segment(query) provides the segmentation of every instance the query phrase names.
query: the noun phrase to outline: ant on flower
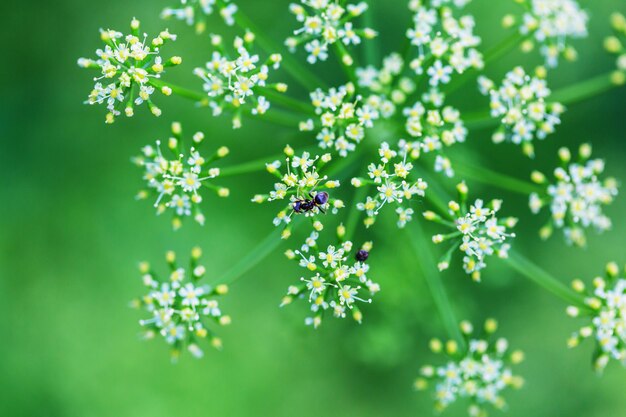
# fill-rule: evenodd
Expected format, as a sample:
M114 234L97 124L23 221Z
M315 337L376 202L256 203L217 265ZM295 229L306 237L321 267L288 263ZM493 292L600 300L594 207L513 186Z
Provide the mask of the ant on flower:
M325 214L325 210L323 208L324 205L326 205L329 199L329 196L327 192L320 192L313 195L311 191L308 196L311 198L305 199L297 199L293 204L293 211L298 214L310 212L317 207L321 212Z

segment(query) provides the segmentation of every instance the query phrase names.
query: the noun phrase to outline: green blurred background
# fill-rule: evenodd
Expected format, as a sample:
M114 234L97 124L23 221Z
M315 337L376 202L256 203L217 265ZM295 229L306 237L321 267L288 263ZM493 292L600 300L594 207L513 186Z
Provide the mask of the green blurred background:
M144 108L131 120L121 119L111 127L104 124L104 109L81 105L92 87L91 75L75 66L78 56L91 57L99 46L98 27L126 30L130 17L142 18L143 29L151 34L167 26L181 38L166 51L185 57L181 67L171 71L171 80L199 88L190 71L209 57L207 36L198 37L181 22L159 22L158 15L167 0L64 0L41 2L8 0L0 8L5 9L3 59L0 166L5 199L0 208L0 415L10 417L175 416L431 416L430 395L413 393L412 382L420 366L435 359L425 349L429 337L445 335L422 279L414 272L420 256L412 253L403 233L394 232L392 212L367 234L360 234L357 241L373 238L376 243L371 272L384 288L372 306L366 308L363 326L328 319L317 332L303 326L304 305L276 308L287 286L298 279L300 272L277 252L236 283L223 307L234 318L233 326L221 330L226 349L209 352L200 362L186 356L176 365L170 364L165 343L139 341L139 312L127 308L128 301L144 291L135 265L142 259L164 267L163 253L170 248L185 256L193 245L202 245L209 277L215 280L272 229L271 220L276 208L250 205L249 196L271 188L271 177L262 175L224 181L234 190L228 200L207 199L205 228L189 223L173 234L166 219L154 216L150 204L132 199L142 184L140 173L129 161L142 145L166 138L171 121L180 120L188 133L204 129L211 144L231 146L230 164L276 154L286 142L303 147L306 138L259 121L246 121L241 131L231 131L228 118L216 119L180 98L158 98L165 114L159 119L147 116ZM563 303L496 261L488 269L481 285L472 284L458 269L442 274L458 315L479 322L492 315L500 319L502 335L527 353L527 360L518 370L528 381L523 390L508 394L510 416L626 417L626 370L612 365L601 379L590 370L591 345L568 351L564 341L579 323L565 317ZM477 160L524 179L534 167L552 168L557 147L592 140L595 156L606 158L609 173L623 182L626 177L624 136L626 113L623 88L570 107L557 134L538 146L535 166L512 147L491 145L488 131L472 132L468 145ZM544 244L535 235L544 217L530 217L525 198L470 184L478 195L505 197L504 211L522 218L515 247L564 281L578 277L589 279L600 273L609 259L626 263L626 199L620 197L607 211L614 221L614 230L599 237L591 233L587 250L566 247L560 234ZM613 69L615 61L602 51L601 40L609 33L608 16L616 8L626 13L625 0L581 1L591 14L590 38L575 43L581 57L576 64L563 64L549 79L554 89ZM238 0L237 4L278 42L296 26L284 0ZM386 54L400 43L409 17L403 0L371 0L376 28L383 33L380 44ZM498 25L502 15L517 8L513 1L475 0L470 9L475 13L485 49L507 36ZM493 64L486 72L497 80L515 64L535 65L539 61L514 51ZM454 98L461 110L476 111L486 107L485 99L476 100L471 85ZM330 65L322 76L333 81L342 75ZM208 28L220 33L230 32L215 18ZM465 416L464 406L449 409L448 416Z

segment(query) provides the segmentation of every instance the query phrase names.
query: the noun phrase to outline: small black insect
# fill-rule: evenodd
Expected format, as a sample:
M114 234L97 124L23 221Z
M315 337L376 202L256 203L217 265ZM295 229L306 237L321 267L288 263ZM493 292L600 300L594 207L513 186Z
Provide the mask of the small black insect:
M356 260L360 262L364 262L368 259L369 255L369 252L365 250L362 249L358 251L355 256Z
M313 196L310 192L309 195L310 199L300 199L296 200L293 204L293 209L295 213L304 213L312 211L316 206L322 213L326 213L322 207L328 202L329 197L328 193L324 192L319 192Z

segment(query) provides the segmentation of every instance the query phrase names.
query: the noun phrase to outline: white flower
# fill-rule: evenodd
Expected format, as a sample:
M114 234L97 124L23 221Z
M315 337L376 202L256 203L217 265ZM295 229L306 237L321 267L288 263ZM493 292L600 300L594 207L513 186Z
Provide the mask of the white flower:
M311 121L312 129L319 128L317 139L322 149L334 149L341 157L346 157L348 153L354 150L356 145L365 138L365 130L373 127L375 122L380 116L378 110L366 103L363 103L360 97L355 95L355 87L351 83L337 88L332 88L327 92L318 89L310 94L311 102L316 112L319 116L319 124Z
M357 203L357 209L366 212L367 217L363 223L368 227L372 225L381 209L387 204L397 204L396 212L398 216L398 227L403 228L412 218L413 210L404 205L409 204L414 197L424 197L428 185L422 178L412 178L413 165L408 159L416 159L413 151L418 144L401 140L397 151L391 148L388 143L383 142L379 148L380 164L371 163L368 167L370 180L362 178L353 178L352 184L359 187L368 184L376 185L377 193L372 197L368 196L365 202Z
M344 45L357 45L361 43L362 38L370 39L376 36L376 32L369 28L355 28L350 20L363 14L367 9L367 3L363 2L356 4L341 5L337 2L324 0L301 0L301 4L293 2L290 6L290 10L296 17L297 21L303 23L302 27L294 32L294 36L287 39L284 43L293 51L298 45L305 43L304 49L309 53L307 60L311 65L319 61L325 61L328 57L328 46L340 42ZM345 49L340 48L341 59L347 66L352 65L352 58Z
M606 278L598 277L593 280L593 288L587 289L582 281L576 280L572 285L575 290L584 296L587 312L582 317L590 317L590 325L583 327L577 332L572 335L568 342L569 347L575 347L584 339L593 337L596 341L597 351L594 360L595 367L598 371L602 371L611 358L626 365L626 279L616 263L609 263L606 268ZM568 310L568 314L575 317L579 315L580 308L571 306Z
M588 14L580 8L576 0L523 0L527 5L528 11L524 14L519 31L525 35L531 35L540 46L540 53L544 56L547 67L557 67L559 56L564 54L568 57L575 56L575 52L568 43L569 39L584 38L588 35L587 26L589 18Z
M485 405L489 404L499 409L503 409L506 404L501 394L509 388L520 388L523 383L522 377L514 376L510 366L518 364L523 360L523 354L519 351L509 352L507 339L501 338L494 342L490 340L471 338L472 327L467 321L461 325L468 348L464 351L460 351L461 347L454 341L448 341L445 345L446 364L439 366L423 366L419 376L415 382L415 388L419 390L426 390L431 383L435 388L435 406L437 410L441 411L460 399L466 399L470 401L469 416L486 416ZM437 339L433 339L430 345L434 353L444 353L443 343ZM489 320L485 325L487 336L491 339L496 325L494 320Z
M501 200L495 200L486 205L478 198L468 209L465 200L467 189L464 183L458 186L462 198L461 205L453 200L448 204L449 212L443 215L439 215L431 211L425 212L424 217L428 220L435 221L444 225L449 224L451 231L448 235L433 235L433 243L452 242L450 248L439 263L441 269L446 269L449 265L453 249L457 247L464 253L463 266L466 273L471 275L474 280L479 281L481 276L481 270L486 267L486 259L495 254L503 259L507 257L510 246L506 241L516 235L507 231L516 224L517 219L511 218L501 219L496 216L501 206ZM453 220L453 225L449 223Z
M265 195L256 195L251 201L261 203L267 201L288 200L287 206L279 212L274 220L274 225L278 227L282 224L289 225L294 214L309 217L317 216L329 212L335 214L344 206L342 201L332 196L332 190L341 186L339 181L329 180L327 176L321 176L318 171L333 159L329 153L321 156L311 156L310 152L305 152L300 156L295 156L292 148L288 147L284 150L287 156L286 172L280 173L280 162L276 161L270 164L266 164L268 172L276 176L280 181L274 184L274 190ZM289 232L287 227L283 238L288 237Z
M212 15L217 9L227 25L231 26L235 23L234 16L238 9L236 5L229 0L179 0L179 4L174 7L167 7L161 12L161 17L165 19L173 18L184 21L189 25L196 25L197 32L203 32L206 25L206 16Z
M613 178L607 178L603 181L598 178L604 171L604 161L600 159L589 159L591 155L591 145L583 144L580 149L578 162L570 162L569 157L570 153L565 147L560 150L562 165L554 170L555 183L547 183L544 176L540 174L541 184L545 189L544 193L531 193L529 204L533 213L538 213L543 207L549 206L551 214L551 222L541 230L549 231L552 227L563 228L568 243L583 247L586 243L586 237L583 229L594 228L600 233L611 228L611 221L603 212L603 206L610 204L618 194L617 181Z
M545 80L527 75L522 67L516 67L506 75L502 85L497 89L493 88L494 83L483 77L479 78L479 86L482 93L490 96L491 117L501 119L501 126L493 136L493 142L498 143L506 140L518 145L523 144L525 153L533 157L533 149L532 140L537 139L544 139L550 134L554 132L557 125L561 123L560 116L566 109L559 103L545 102L550 93Z
M451 8L443 7L439 10L436 10L446 2L439 2L428 7L419 2L411 2L410 8L414 13L414 27L407 30L406 35L417 50L417 57L410 62L410 68L418 75L425 73L429 76L429 84L433 87L449 83L453 73L462 73L470 68L482 69L484 63L481 55L476 48L481 43L481 39L473 33L475 23L472 16L466 15L456 19Z
M174 229L180 228L182 218L194 215L196 222L203 224L205 220L199 206L202 201L201 190L202 184L214 190L218 196L223 197L228 196L228 189L211 185L209 181L220 175L220 169L206 166L211 162L228 154L228 149L224 147L220 148L211 158L205 158L194 146L190 149L188 158L180 152L182 141L180 124L174 123L171 128L175 136L168 143L169 158L163 155L160 141L156 141L156 147L147 146L142 149L142 155L138 156L133 159L136 164L144 170L143 178L146 182L147 189L138 192L137 199L146 199L152 196L156 199L154 205L159 215L170 208L174 214L173 225ZM199 146L204 136L200 131L194 135L195 146Z
M299 265L309 271L315 271L314 275L309 278L301 278L302 285L296 286L290 286L280 306L292 303L296 299L308 299L313 317L306 317L305 324L317 327L321 324L324 311L330 309L336 318L346 318L346 312L352 312L352 316L356 321L361 322L362 314L358 307L357 302L371 303L371 298L364 298L364 293L372 296L380 290L380 286L367 277L369 266L366 262L371 248L371 243L366 244L354 254L355 259L354 263L349 263L349 255L353 247L352 242L346 241L339 246L329 245L321 251L316 245L305 244L307 250L315 253L306 257L300 250L286 252L289 258L298 261Z
M248 107L253 115L265 114L271 104L263 94L263 89L271 89L281 92L285 91L285 84L267 85L271 65L273 69L278 69L282 60L280 54L272 54L266 63L259 64L260 57L256 54L252 54L250 50L253 46L254 36L251 32L247 32L243 37L236 37L233 43L233 49L237 52L233 57L226 55L221 45L221 38L213 34L212 43L218 50L214 51L210 61L206 63L205 68L196 68L193 73L203 81L203 89L208 97L208 104L212 109L215 116L221 115L224 108L228 108L234 113L233 120L233 128L239 128L241 124L241 111L244 106Z
M216 297L227 293L228 289L226 285L219 285L213 288L207 285L200 285L196 282L187 281L186 276L198 277L195 273L187 274L185 268L177 266L176 255L172 252L168 252L166 258L170 271L169 280L160 282L147 263L140 264L140 270L143 275L144 283L149 287L149 294L133 302L136 307L141 308L150 313L150 318L140 321L140 325L145 328L146 338L158 333L162 335L166 342L172 346L172 359L175 360L186 344L192 354L197 357L202 357L201 351L195 342L203 339L208 339L214 347L221 347L221 340L212 333L206 326L211 322L223 325L230 323L230 317L222 314L218 307ZM199 248L193 248L190 265L194 272L203 267L197 264L202 252ZM201 305L207 307L200 310Z
M77 61L80 67L99 70L101 76L94 78L95 83L94 88L87 98L86 105L105 104L108 111L106 118L106 123L113 123L115 117L123 113L129 117L134 116L134 107L146 103L150 109L151 113L158 117L162 111L152 103L151 97L155 91L152 80L158 79L165 70L165 65L160 55L160 47L166 42L176 40L176 35L163 31L149 42L146 35L139 37L139 21L134 19L131 23L132 34L126 35L113 30L101 30L101 38L106 44L104 48L96 50L97 60L81 58ZM178 65L182 60L178 57L173 57L167 61L167 65ZM172 92L167 87L163 87L161 91L167 96Z

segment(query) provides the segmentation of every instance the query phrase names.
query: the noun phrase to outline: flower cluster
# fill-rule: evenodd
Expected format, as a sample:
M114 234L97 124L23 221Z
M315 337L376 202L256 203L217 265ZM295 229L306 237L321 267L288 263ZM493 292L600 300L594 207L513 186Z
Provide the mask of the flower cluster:
M453 250L458 247L464 254L463 265L465 272L471 275L473 280L480 281L482 269L486 268L486 258L494 254L501 258L507 258L510 247L506 240L516 235L507 231L516 225L517 219L511 217L500 220L496 215L502 204L502 200L494 200L486 205L483 200L477 199L468 209L466 202L468 189L464 182L457 186L460 197L460 202L450 201L448 205L449 211L445 216L441 216L432 211L424 211L424 216L427 220L436 222L449 228L451 232L445 235L441 234L434 235L432 239L435 244L446 242L452 242L451 246L438 265L440 270L448 269Z
M262 203L266 201L283 200L288 200L287 206L277 214L273 222L275 226L286 225L283 234L283 238L288 238L291 232L289 226L293 215L302 215L308 217L317 217L320 213L325 214L329 209L335 215L339 209L344 207L343 201L330 196L328 192L323 190L331 190L339 187L341 182L334 180L329 180L327 176L320 176L320 170L333 159L330 154L312 157L308 152L303 152L301 156L296 156L292 148L288 146L285 148L286 162L286 172L280 172L281 162L277 160L271 163L266 164L267 171L279 179L274 185L274 190L264 195L258 194L253 197L252 201L256 203Z
M626 18L623 14L615 12L611 17L611 25L615 33L605 39L604 45L607 51L617 56L616 65L617 69L613 74L612 80L615 84L620 85L626 83L626 49L624 45L626 42Z
M299 261L299 265L309 271L311 275L300 279L301 284L288 287L287 295L282 299L281 307L291 303L296 299L307 299L313 316L305 318L305 324L312 325L315 329L321 324L324 313L328 310L332 311L334 317L345 318L347 313L351 312L352 317L358 322L362 322L362 314L356 302L371 303L371 297L380 290L380 286L367 277L369 266L366 262L372 247L371 243L367 243L354 254L354 260L349 260L353 247L352 241L345 241L338 247L330 245L325 248L319 248L317 241L322 227L319 223L299 250L288 250L285 255L290 259Z
M172 223L175 230L181 227L183 218L193 216L196 222L203 225L206 220L200 208L200 204L203 200L200 191L202 186L214 191L219 197L229 197L229 189L213 185L209 180L216 178L220 175L220 169L215 167L208 167L213 161L225 157L229 152L228 148L222 146L212 155L206 158L201 155L198 149L204 139L204 133L198 132L193 135L193 146L186 152L180 123L174 122L172 126L172 137L168 139L167 147L171 153L171 157L165 157L161 150L161 141L156 141L156 147L146 146L142 149L142 154L133 159L136 164L144 170L143 178L146 182L147 188L138 193L137 198L142 200L151 197L155 198L155 206L159 215L168 210L172 211L174 216Z
M210 61L206 63L205 68L196 68L193 73L203 81L203 88L208 97L208 104L211 108L214 116L222 115L224 108L228 108L234 112L233 123L234 128L241 128L241 116L244 105L248 105L249 112L255 115L262 115L269 109L270 103L264 95L264 91L274 90L284 93L287 89L286 83L268 84L270 65L274 70L279 68L282 58L280 54L272 54L263 64L259 63L259 55L250 53L255 37L253 33L247 31L243 38L236 37L233 44L234 49L237 53L233 60L228 54L222 43L222 38L216 34L211 36L212 44L216 49L213 53Z
M545 102L546 98L550 95L550 91L545 80L527 75L523 68L517 67L507 74L501 86L496 89L493 81L483 76L479 77L479 87L482 94L490 96L491 117L501 119L501 125L492 138L495 144L506 141L522 146L525 153L530 156L534 156L534 148L532 143L533 139L543 139L555 131L555 127L561 122L560 115L565 111L564 106L559 103Z
M371 107L378 111L381 117L385 119L391 118L396 112L396 107L405 103L408 96L415 92L417 87L413 77L402 76L405 69L405 61L399 53L394 52L383 59L382 68L377 68L372 65L365 67L356 68L355 74L357 79L357 84L360 88L369 90L372 94L364 100Z
M427 108L420 102L416 102L413 106L404 109L404 114L406 118L406 131L413 137L420 137L419 142L419 149L425 153L432 153L436 155L435 162L435 172L444 172L446 176L451 177L455 174L450 161L445 155L443 151L443 146L448 147L457 143L461 143L465 142L468 132L461 118L459 111L452 107L448 106L441 108Z
M368 196L365 202L357 203L357 209L365 212L367 216L363 223L368 227L374 224L376 217L384 206L389 203L395 205L398 216L398 227L403 228L412 218L414 210L406 205L415 196L424 197L428 184L420 178L412 179L411 175L414 167L409 159L414 160L419 156L419 143L400 140L397 151L392 148L384 141L379 149L380 162L368 165L368 173L369 179L361 178L352 178L352 186L359 187L370 185L376 186L377 192L374 197Z
M188 270L178 264L175 253L170 251L166 255L166 260L170 271L168 277L160 277L145 261L139 265L144 285L148 288L148 293L140 299L136 299L132 303L134 307L144 309L151 317L140 321L140 325L145 328L144 335L145 339L152 339L159 333L172 348L172 359L176 360L179 356L181 351L186 348L192 355L199 358L203 356L203 351L198 345L198 340L207 339L214 348L221 348L222 342L208 327L212 322L218 325L228 325L231 321L229 316L222 314L218 302L215 298L228 293L228 287L224 284L213 287L199 282L205 274L206 268L198 263L202 254L200 248L194 248L191 253L190 265Z
M608 178L603 181L598 180L598 176L604 172L605 166L603 159L590 159L592 150L590 145L584 143L579 150L578 162L571 162L571 152L566 148L559 149L559 156L562 165L554 170L555 183L549 183L542 173L535 171L532 175L533 181L545 187L544 193L531 193L529 204L532 212L536 214L545 206L549 206L551 214L551 219L548 225L541 229L541 236L545 238L550 236L554 227L563 228L568 243L583 247L586 243L584 228L592 227L601 232L611 228L611 220L602 212L602 206L610 204L618 193L617 182L614 178Z
M440 6L445 2L438 2L440 7L433 8L426 6L422 0L413 0L409 6L414 15L414 27L409 29L406 34L412 45L418 49L418 56L409 63L410 67L418 76L425 73L428 77L430 86L437 87L441 84L449 84L454 73L462 73L470 68L481 69L484 65L482 54L475 48L481 43L481 39L473 33L475 22L471 15L465 15L458 19L454 16L452 8Z
M161 17L165 19L173 18L184 21L189 25L195 25L197 33L202 33L206 27L206 16L212 15L217 8L220 15L229 27L235 23L234 16L238 9L237 5L227 0L179 0L179 4L174 7L167 7L161 12Z
M547 67L557 67L559 56L564 55L566 59L572 60L576 58L576 50L567 43L569 39L583 38L587 36L587 25L589 18L586 12L580 8L576 0L522 0L520 1L527 10L523 17L519 30L521 34L531 36L540 46L540 52L545 59ZM529 39L524 46L524 50L531 50L534 45L534 41Z
M445 344L437 338L430 341L430 348L434 353L443 354L447 357L446 365L434 366L429 365L421 368L420 375L415 382L415 388L420 391L427 389L430 384L434 385L435 406L438 411L442 411L459 399L467 399L470 403L468 410L470 417L483 417L487 415L485 406L490 405L502 410L507 404L502 395L509 388L521 388L524 382L522 378L513 374L511 366L521 363L525 355L520 351L511 351L507 340L503 338L493 340L493 334L497 329L497 324L492 318L485 322L483 334L478 337L473 336L473 326L468 322L462 322L460 326L465 340L466 347L461 347L455 340L449 340Z
M598 277L593 280L593 289L587 289L582 281L576 279L572 284L573 288L579 293L585 296L585 307L570 306L567 310L568 314L573 317L581 316L586 317L591 316L591 323L573 334L568 341L569 347L576 347L583 339L592 338L596 340L596 349L594 363L597 370L602 371L608 364L611 359L619 361L626 366L626 279L616 263L608 263L606 270L606 278Z
M349 4L345 6L336 1L328 0L301 0L301 4L293 2L290 6L290 10L296 17L297 21L302 23L303 27L295 31L294 36L287 39L285 44L293 53L299 45L303 44L308 56L307 61L312 64L321 61L325 61L328 57L328 45L334 45L339 53L344 64L349 66L353 65L353 59L345 46L361 44L362 38L369 39L375 38L377 34L373 29L367 28L360 29L356 28L351 20L363 14L368 7L367 3Z
M132 33L128 35L112 30L101 30L101 39L105 43L105 47L96 51L97 59L79 58L78 63L79 67L95 69L99 71L101 75L93 79L96 83L86 102L91 105L100 104L105 104L108 111L106 118L106 123L113 123L116 116L120 115L122 107L126 116L130 117L134 115L134 106L146 103L155 116L161 116L161 110L152 102L151 97L158 85L153 80L158 79L167 67L181 64L182 58L175 56L165 61L160 55L160 47L167 42L176 40L176 36L166 30L148 42L146 33L140 38L140 21L133 19L130 25ZM161 92L168 97L173 92L168 86L161 86Z
M380 116L379 112L368 104L362 102L362 97L355 94L355 87L351 82L338 88L332 88L326 93L319 88L310 94L312 104L315 109L315 113L319 116L319 122L309 119L300 124L300 131L309 131L318 130L316 137L322 149L334 149L340 156L345 157L356 148L356 144L360 143L365 136L365 129L374 127L374 123Z

